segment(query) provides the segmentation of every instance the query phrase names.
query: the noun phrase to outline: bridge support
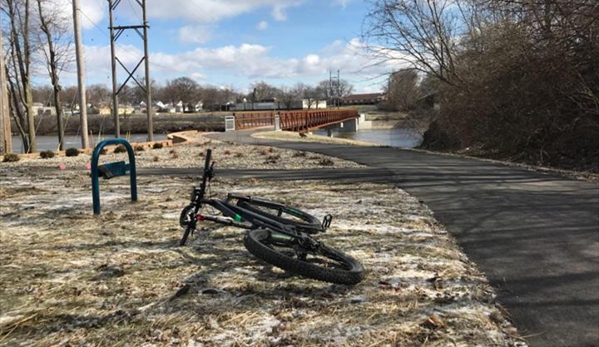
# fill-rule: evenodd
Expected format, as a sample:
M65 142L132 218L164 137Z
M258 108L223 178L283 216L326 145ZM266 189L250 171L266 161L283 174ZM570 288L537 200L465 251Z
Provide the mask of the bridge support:
M341 123L340 131L343 132L357 132L359 129L359 119L350 119Z

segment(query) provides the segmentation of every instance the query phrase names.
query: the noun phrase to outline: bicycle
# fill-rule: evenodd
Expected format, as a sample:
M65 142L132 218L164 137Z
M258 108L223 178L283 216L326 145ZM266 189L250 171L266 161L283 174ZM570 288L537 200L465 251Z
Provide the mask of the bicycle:
M205 198L206 192L214 175L214 162L211 161L212 151L207 150L201 184L193 189L190 203L182 210L179 221L185 231L180 241L181 246L185 245L189 236L196 230L199 222L207 221L240 228L247 230L243 240L245 248L256 257L270 264L296 274L322 281L350 285L357 284L363 279L364 268L356 259L313 238L312 235L326 231L331 224L332 216L327 214L322 222L308 213L281 203L260 198L229 193L225 200ZM206 215L199 213L204 206L211 206L223 215Z

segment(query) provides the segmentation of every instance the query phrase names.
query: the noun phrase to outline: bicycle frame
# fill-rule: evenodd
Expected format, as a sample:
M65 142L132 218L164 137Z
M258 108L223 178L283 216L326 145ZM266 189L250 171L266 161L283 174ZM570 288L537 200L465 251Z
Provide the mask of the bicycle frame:
M257 198L253 198L236 194L228 194L227 200L209 199L204 198L208 186L211 180L214 176L213 168L214 164L211 160L212 151L208 149L206 155L202 181L199 188L194 188L192 195L191 204L185 208L183 214L190 213L186 210L193 206L193 211L185 232L180 244L184 245L189 234L197 228L197 222L205 220L221 224L233 226L245 229L265 228L272 232L284 235L281 240L285 239L291 242L295 240L301 243L305 243L308 236L292 227L268 217L237 205L231 203L232 200L249 201L257 202L266 207L279 210L279 216L284 210L288 209L285 205ZM199 213L201 208L205 205L209 205L216 209L229 219L217 216L203 215Z

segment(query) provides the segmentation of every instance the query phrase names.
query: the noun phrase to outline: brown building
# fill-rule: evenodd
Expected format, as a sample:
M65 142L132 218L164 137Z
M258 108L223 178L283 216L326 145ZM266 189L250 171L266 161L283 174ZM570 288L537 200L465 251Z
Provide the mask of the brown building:
M384 93L370 93L368 94L354 94L346 96L340 99L342 105L374 105L380 103L384 98Z

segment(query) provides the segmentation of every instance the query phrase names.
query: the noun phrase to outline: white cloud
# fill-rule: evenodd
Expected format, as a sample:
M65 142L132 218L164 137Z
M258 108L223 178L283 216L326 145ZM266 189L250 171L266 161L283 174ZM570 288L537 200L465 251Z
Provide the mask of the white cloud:
M228 45L215 48L198 48L185 52L173 54L161 52L152 53L150 59L153 76L160 82L182 76L187 76L199 81L204 81L215 85L233 83L248 84L252 81L265 80L276 85L282 84L291 85L300 81L311 85L328 78L329 71L341 70L341 77L354 84L356 92L380 91L381 77L404 66L399 62L390 62L375 64L375 58L364 49L364 44L356 38L348 42L336 41L317 52L311 53L299 58L277 58L275 49L257 44ZM110 74L110 46L86 46L88 80L100 79L102 83ZM142 49L133 46L117 45L117 54L126 66L135 65L143 55ZM119 76L123 76L124 72L119 72Z
M340 6L344 8L348 5L347 4L352 0L332 0L333 4L336 5Z
M83 29L89 29L101 22L107 12L107 1L89 0L81 0L80 5L80 24ZM73 11L72 0L47 0L42 3L44 13L50 16L57 16L61 22L64 21L67 28L72 31L73 30Z
M108 7L106 1L89 0L81 0L80 4L81 8L82 15L81 26L86 29L90 28L96 25L102 21L108 13ZM61 0L67 2L72 9L72 0Z
M210 41L213 35L214 27L206 25L188 25L180 28L178 33L180 41L185 44L191 43L200 44L204 44Z
M287 19L287 15L285 12L286 7L282 5L278 6L275 6L272 11L272 17L277 21L284 21Z
M268 27L268 22L264 21L260 21L256 27L256 29L262 31L267 29Z
M270 10L274 18L278 20L283 20L286 18L285 11L288 7L296 6L306 1L304 0L173 0L169 1L150 1L147 3L149 16L153 18L162 18L171 19L176 18L183 19L194 22L216 22L226 18L233 18L242 14L258 10L265 11Z

